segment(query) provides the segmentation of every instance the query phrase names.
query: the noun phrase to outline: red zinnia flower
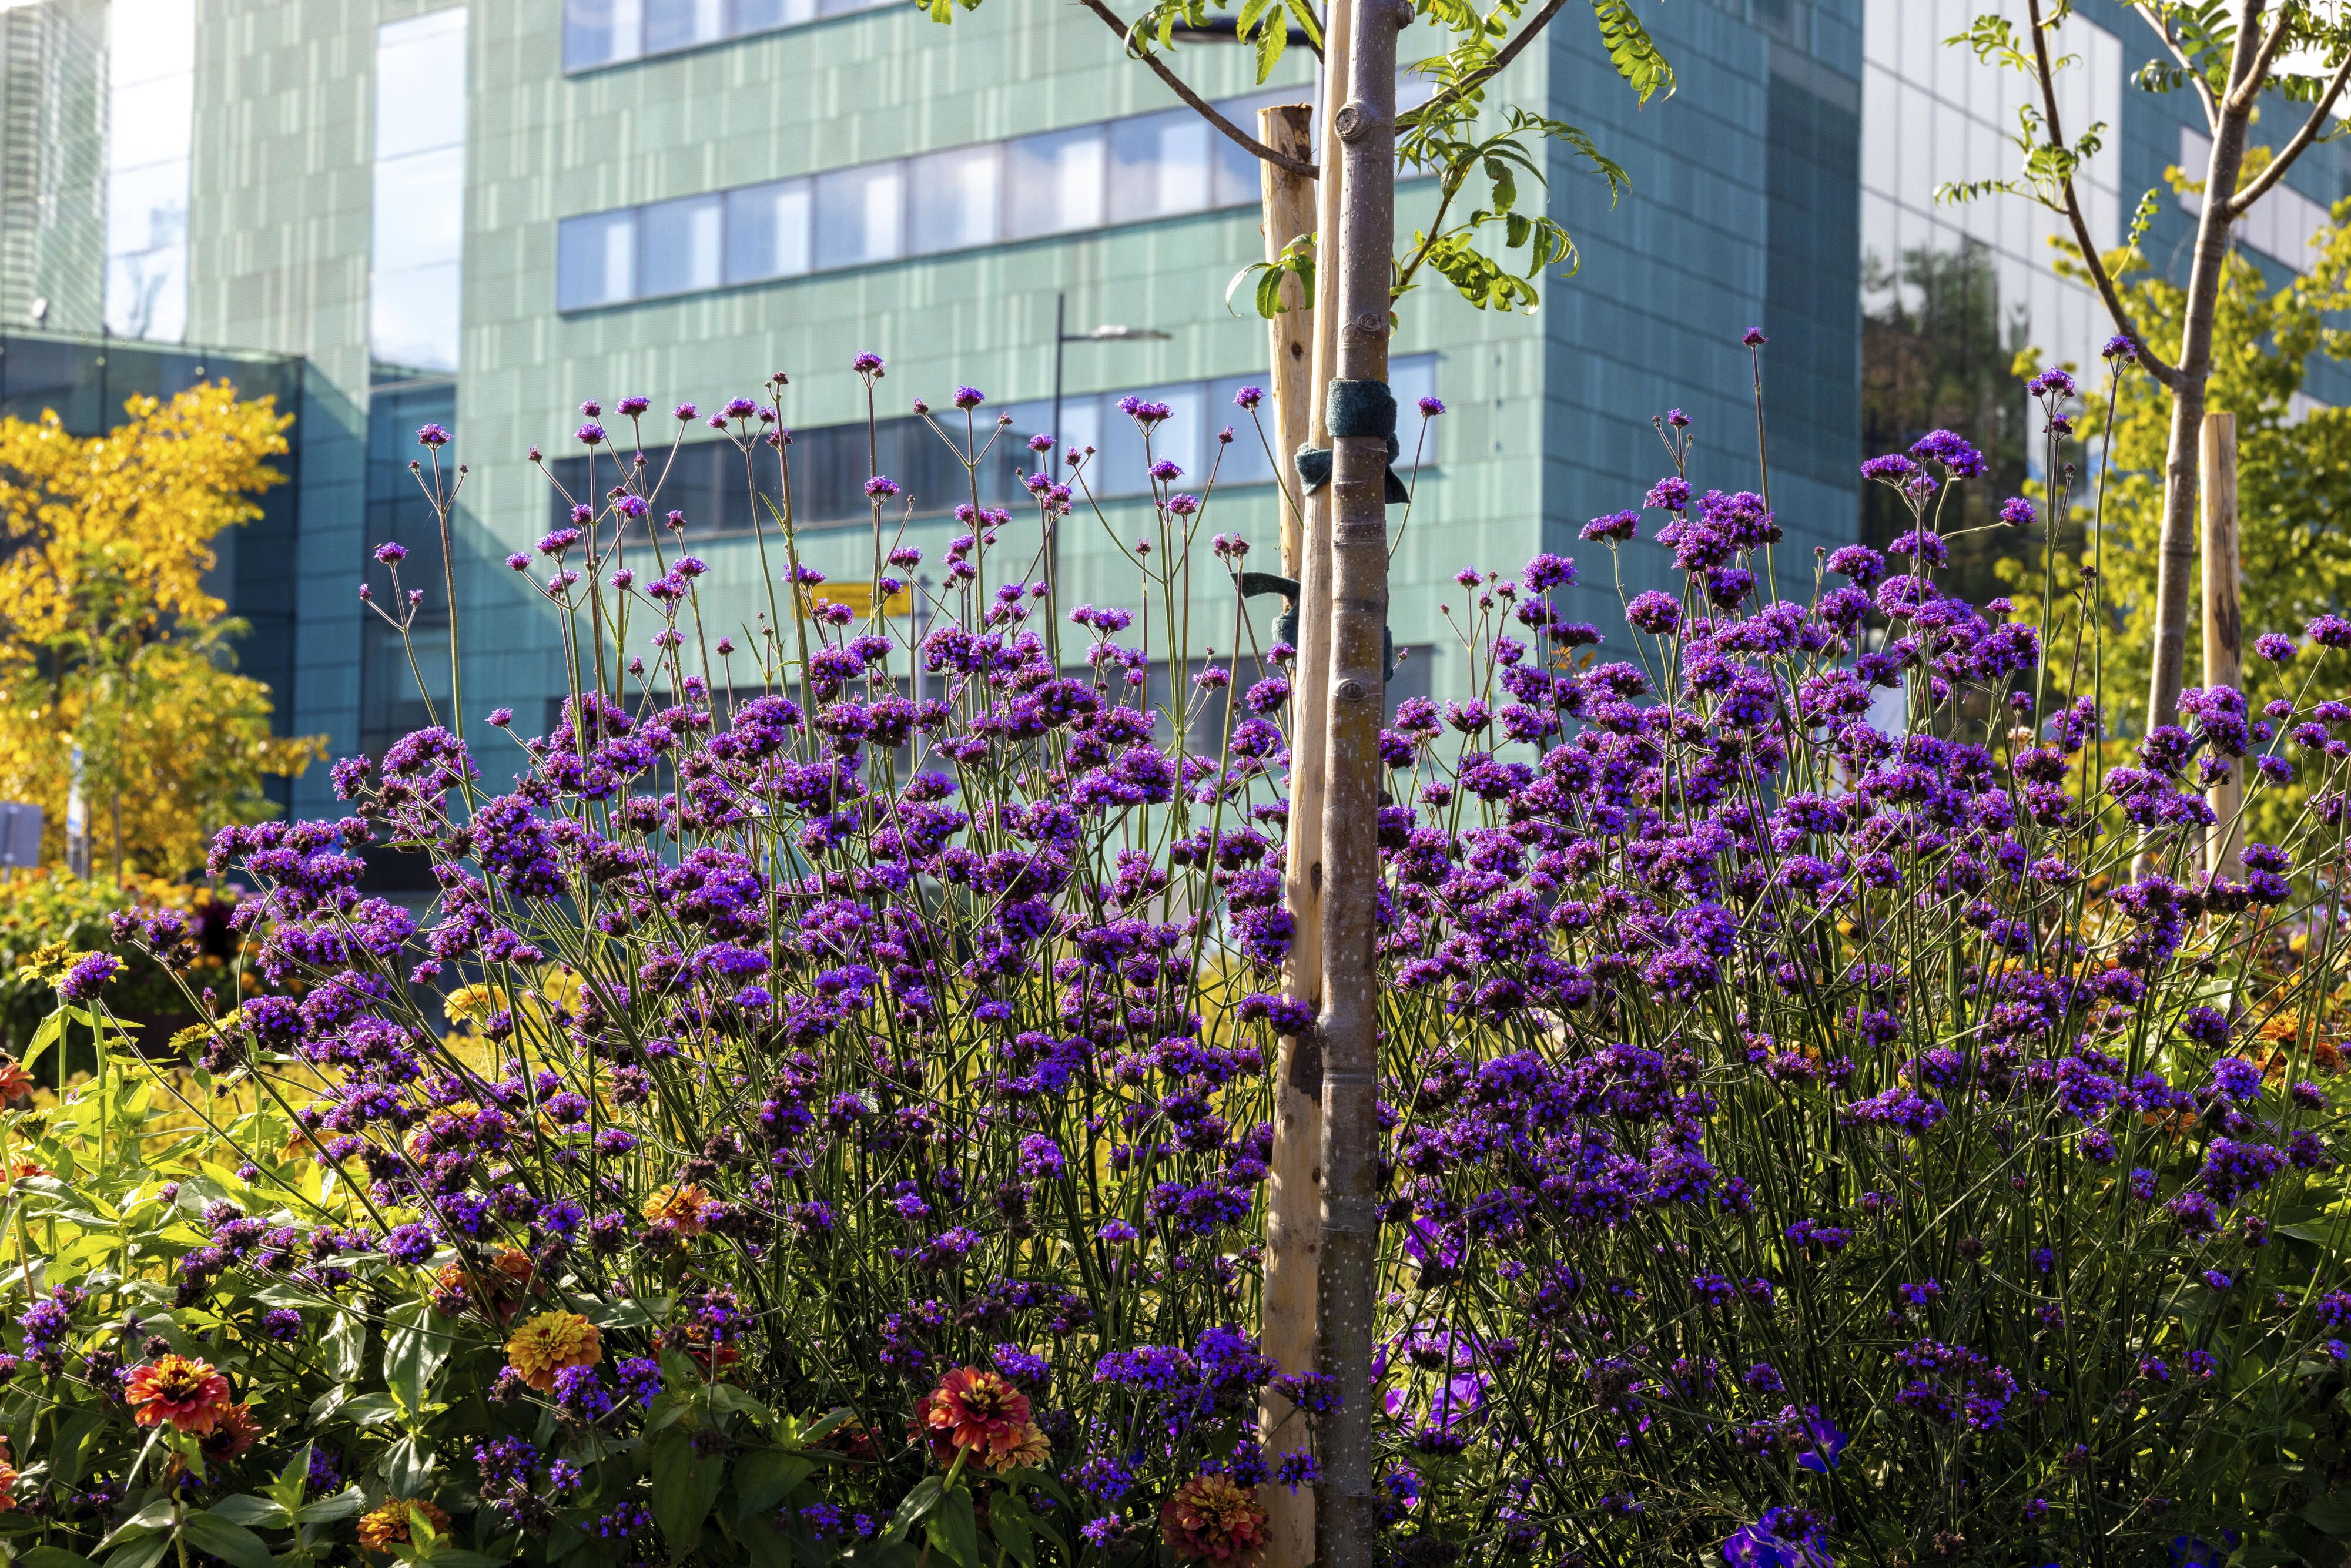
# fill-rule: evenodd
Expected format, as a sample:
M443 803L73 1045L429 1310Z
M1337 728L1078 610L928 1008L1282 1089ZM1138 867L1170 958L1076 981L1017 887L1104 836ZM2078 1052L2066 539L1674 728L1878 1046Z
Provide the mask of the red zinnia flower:
M151 1364L136 1368L124 1387L138 1424L152 1427L168 1423L177 1431L201 1437L213 1431L232 1405L229 1382L208 1363L168 1354Z
M1266 1541L1266 1514L1259 1505L1253 1490L1241 1487L1224 1473L1201 1473L1188 1481L1162 1507L1161 1522L1164 1536L1178 1560L1209 1562L1243 1568L1257 1563Z
M915 1407L918 1435L927 1438L939 1462L950 1464L958 1450L974 1450L972 1458L986 1464L998 1453L1021 1447L1032 1416L1029 1398L998 1374L979 1368L965 1367L947 1372L936 1388Z

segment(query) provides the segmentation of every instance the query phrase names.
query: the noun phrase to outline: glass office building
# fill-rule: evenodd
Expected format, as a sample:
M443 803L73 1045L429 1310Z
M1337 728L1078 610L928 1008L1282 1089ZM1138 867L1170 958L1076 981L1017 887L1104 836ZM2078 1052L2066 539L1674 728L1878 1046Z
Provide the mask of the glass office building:
M1103 448L1105 479L1134 479L1115 399L1143 392L1180 410L1165 435L1197 476L1222 425L1238 425L1213 525L1273 545L1270 469L1231 392L1265 376L1266 329L1225 303L1233 274L1260 256L1255 172L1079 8L993 0L942 28L912 5L820 0L37 0L0 13L11 29L43 16L80 141L43 176L62 201L8 203L0 254L0 309L23 313L37 292L85 315L62 329L259 350L299 366L300 463L286 503L294 531L273 548L291 728L375 750L419 716L405 654L353 596L374 545L397 538L434 608L416 627L424 669L445 668L438 532L408 470L416 425L445 423L469 474L452 534L468 701L534 716L564 685L560 635L545 603L502 561L543 533L562 485L595 489L569 443L581 401L635 394L711 408L785 371L808 559L840 580L862 576L868 455L855 353L884 354L877 451L911 501L910 539L938 555L964 486L909 405L976 384L1026 433L1050 424L1059 355L1062 435ZM1680 406L1696 420L1700 486L1749 487L1756 476L1746 328L1766 331L1772 499L1796 555L1854 537L1868 290L1909 248L1978 246L1997 257L2008 305L2063 359L2099 334L2019 203L1938 209L1929 184L1999 166L2008 89L1940 41L1980 0L1681 0L1644 13L1680 78L1676 96L1637 107L1574 12L1512 68L1507 98L1584 128L1632 176L1622 201L1570 157L1550 154L1547 204L1581 246L1580 275L1546 280L1538 313L1478 313L1434 279L1401 302L1396 382L1447 404L1423 453L1418 500L1395 562L1394 627L1412 689L1447 694L1467 678L1439 612L1456 570L1570 549L1587 517L1635 504L1665 466L1650 416ZM2080 110L2120 127L2090 180L2097 223L2114 225L2185 144L2178 110L2124 83L2147 52L2112 0L2077 0L2095 39L2079 82ZM733 453L692 426L672 475L717 622L747 622L767 603ZM1297 48L1259 85L1248 49L1201 44L1175 57L1196 90L1238 115L1313 93L1312 59ZM2248 242L2292 249L2344 165L2325 147ZM1061 564L1074 597L1117 602L1128 576L1110 542L1072 523ZM1613 619L1613 573L1587 547L1581 618ZM1437 194L1426 179L1400 192L1400 227L1427 224ZM1662 577L1664 552L1643 543L1625 561L1634 589ZM1113 530L1130 528L1143 502L1114 482L1102 505ZM295 786L298 810L330 809L321 768ZM1057 322L1143 329L1056 345ZM2158 220L2158 262L2190 219L2174 204ZM1010 462L982 483L1009 496Z

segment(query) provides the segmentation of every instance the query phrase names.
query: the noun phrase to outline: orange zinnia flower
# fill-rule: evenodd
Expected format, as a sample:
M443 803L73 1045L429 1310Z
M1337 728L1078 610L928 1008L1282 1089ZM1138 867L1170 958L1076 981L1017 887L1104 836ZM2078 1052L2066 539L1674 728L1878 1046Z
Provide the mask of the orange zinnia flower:
M35 1082L28 1072L18 1061L10 1061L0 1063L0 1103L6 1103L30 1095L34 1092Z
M451 1521L448 1513L423 1499L390 1500L361 1517L358 1531L361 1545L371 1551L383 1552L392 1545L410 1543L413 1524L420 1514L436 1534L447 1534Z
M240 1457L253 1447L260 1436L260 1427L246 1405L240 1403L229 1406L221 1415L214 1428L201 1439L201 1449L208 1463L221 1464Z
M597 1328L581 1315L561 1311L538 1314L524 1323L508 1341L508 1364L528 1385L542 1393L552 1392L556 1373L569 1367L593 1365L601 1359L601 1336Z
M1162 1508L1161 1521L1164 1536L1178 1560L1212 1562L1244 1568L1258 1562L1265 1541L1266 1512L1258 1505L1253 1490L1239 1487L1228 1475L1203 1472L1186 1483Z
M1024 1432L1031 1427L1031 1405L1028 1396L997 1373L979 1368L963 1367L948 1372L935 1389L916 1405L917 1435L926 1439L941 1464L952 1463L958 1450L972 1450L972 1458L984 1464L993 1464L997 1455L1018 1448L1026 1442Z
M208 1363L168 1354L151 1364L136 1368L126 1384L125 1394L139 1425L152 1427L168 1423L177 1431L201 1437L213 1431L232 1404L229 1382Z
M13 1465L12 1458L5 1441L0 1441L0 1514L12 1511L17 1506L13 1492L19 1476Z
M651 1223L664 1225L680 1236L690 1238L701 1236L705 1230L703 1217L711 1202L708 1191L696 1184L683 1184L658 1188L642 1206L641 1213Z

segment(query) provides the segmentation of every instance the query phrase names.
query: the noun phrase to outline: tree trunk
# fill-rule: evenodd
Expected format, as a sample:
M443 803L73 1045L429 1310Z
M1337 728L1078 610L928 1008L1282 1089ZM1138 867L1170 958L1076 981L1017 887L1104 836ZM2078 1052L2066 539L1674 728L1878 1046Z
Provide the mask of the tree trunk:
M1349 99L1332 121L1344 149L1340 225L1324 264L1338 267L1338 385L1332 389L1332 576L1329 735L1323 831L1324 992L1320 1024L1324 1053L1321 1300L1322 1370L1335 1381L1343 1403L1325 1419L1318 1518L1321 1568L1370 1568L1376 1529L1370 1438L1376 1396L1371 1373L1378 1250L1376 1116L1378 1019L1374 975L1378 862L1378 733L1384 710L1383 640L1387 611L1388 540L1385 516L1387 435L1371 414L1387 379L1394 225L1395 57L1398 30L1410 13L1403 0L1348 0L1355 12L1349 47Z
M1284 893L1294 930L1282 988L1290 998L1318 1007L1321 995L1320 887L1325 705L1319 698L1326 676L1330 559L1328 490L1305 498L1291 463L1301 444L1328 443L1320 421L1320 385L1330 371L1316 324L1337 317L1298 297L1295 280L1284 285L1288 308L1270 322L1274 446L1281 485L1282 572L1301 582L1291 716L1290 810ZM1316 1289L1320 1226L1321 1059L1319 1042L1311 1035L1283 1038L1278 1060L1261 1304L1261 1350L1286 1374L1316 1369ZM1313 1494L1269 1482L1259 1493L1268 1515L1267 1568L1306 1568L1315 1558ZM1298 236L1315 230L1317 182L1261 162L1266 255L1272 261ZM1268 1389L1259 1415L1268 1466L1311 1445L1311 1433L1288 1399ZM1296 105L1260 110L1259 139L1275 150L1310 160L1315 148L1311 110ZM1332 287L1327 271L1317 269L1318 295ZM1343 6L1333 13L1334 32L1347 16Z
M2231 66L2231 79L2210 153L2194 257L2173 386L2149 693L2146 728L2174 723L2183 679L2190 586L2197 555L2198 457L2218 295L2231 237L2226 211L2238 191L2252 103L2236 108L2236 89L2252 66L2256 7L2247 5Z
M2241 687L2241 625L2239 599L2240 565L2235 424L2232 413L2213 412L2203 416L2200 460L2203 526L2203 675L2205 686ZM2243 779L2241 760L2216 758L2228 763L2228 774L2208 789L2208 801L2218 820L2208 831L2206 864L2213 878L2241 878Z

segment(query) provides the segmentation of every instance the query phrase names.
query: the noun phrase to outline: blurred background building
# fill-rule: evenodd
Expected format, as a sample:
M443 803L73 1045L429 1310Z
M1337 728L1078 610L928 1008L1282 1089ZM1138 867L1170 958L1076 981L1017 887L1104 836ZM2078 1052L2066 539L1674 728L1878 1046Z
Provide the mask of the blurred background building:
M407 580L431 588L418 665L445 681L438 538L408 467L426 422L457 433L442 461L470 465L454 538L468 701L540 719L566 685L555 619L502 559L533 543L560 507L530 447L575 491L606 486L570 454L581 400L653 397L647 453L664 462L674 402L714 407L786 371L803 553L839 581L864 576L869 461L854 353L884 354L879 464L913 498L909 538L937 559L967 482L909 403L977 384L1024 435L1048 427L1058 362L1066 440L1100 445L1111 529L1139 526L1139 445L1111 404L1134 392L1176 407L1160 448L1202 482L1232 424L1208 527L1274 541L1271 467L1232 391L1265 378L1266 330L1226 287L1260 252L1257 174L1079 8L997 0L942 28L912 5L850 0L36 0L0 6L0 402L99 429L128 393L225 373L298 413L292 479L221 569L253 631L241 657L278 688L282 726L375 753L422 716L399 643L354 598L376 543L408 545ZM1422 448L1419 497L1395 560L1395 638L1412 650L1395 694L1447 693L1467 678L1439 612L1453 571L1569 548L1588 517L1634 505L1666 465L1649 420L1673 405L1695 417L1700 486L1752 487L1756 461L1745 328L1763 328L1773 502L1796 552L1856 537L1863 448L1907 444L1956 402L2022 428L2008 365L2018 347L2087 362L2106 329L2087 295L2053 275L2044 217L2012 198L1940 207L1937 183L2008 172L2016 86L1941 44L1989 0L1689 0L1644 12L1680 78L1676 96L1638 108L1573 14L1514 68L1504 97L1585 128L1633 180L1620 203L1579 163L1553 158L1548 204L1582 246L1579 275L1548 279L1535 314L1478 313L1433 279L1402 302L1395 382L1448 405ZM2111 244L2142 193L2194 147L2179 103L2128 85L2154 42L2115 0L2075 0L2085 37L2068 111L2114 127L2090 176L2094 225ZM738 458L692 426L664 498L687 513L707 618L732 626L765 606ZM2246 225L2245 244L2290 268L2351 172L2331 145L2304 161ZM1237 113L1311 96L1313 60L1294 48L1261 88L1242 48L1192 47L1176 59L1196 89ZM1062 564L1075 599L1131 600L1131 573L1097 527L1071 525ZM2148 249L2183 277L2189 213L2166 201ZM1606 560L1583 547L1584 619L1608 621L1615 591ZM999 447L980 476L984 499L1009 498L1018 448ZM1401 226L1427 223L1437 194L1425 179L1402 191ZM330 809L323 768L294 786L295 810ZM1664 552L1628 549L1630 587L1662 577ZM1864 377L1865 338L1905 366L1901 375Z

